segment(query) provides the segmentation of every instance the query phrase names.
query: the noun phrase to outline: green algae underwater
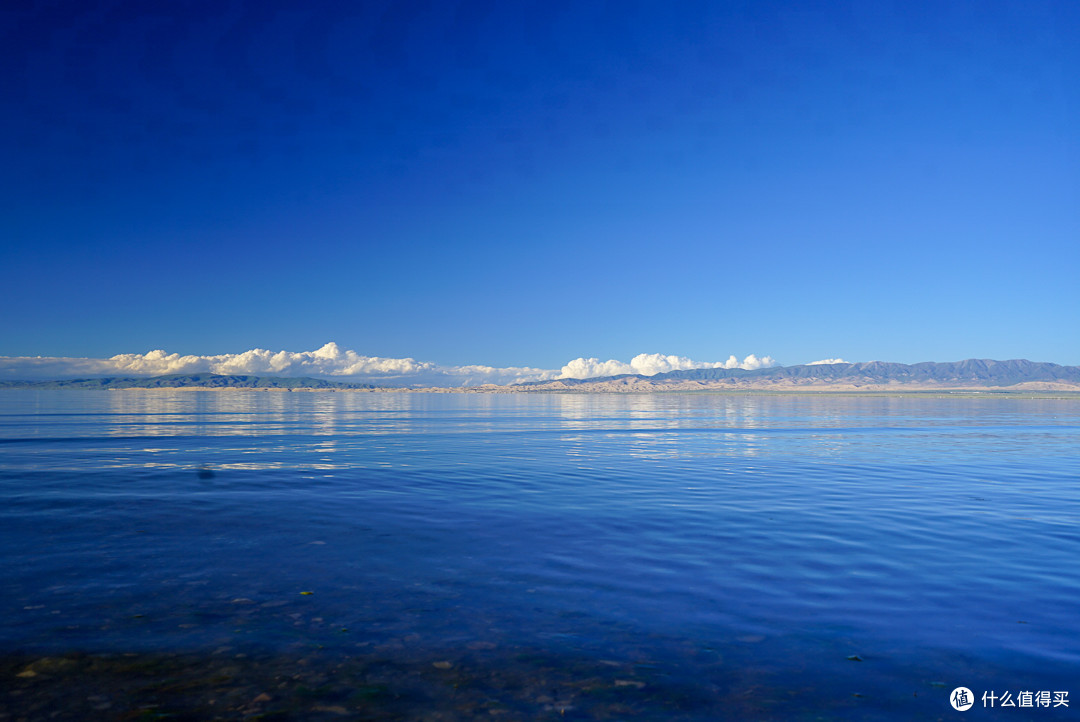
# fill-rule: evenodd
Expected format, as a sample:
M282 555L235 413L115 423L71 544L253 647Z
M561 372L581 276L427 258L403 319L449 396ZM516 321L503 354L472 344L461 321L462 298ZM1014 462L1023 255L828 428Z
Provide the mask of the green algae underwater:
M481 643L451 659L412 654L389 658L373 654L343 657L314 650L302 656L260 655L223 651L213 655L175 653L75 654L41 657L10 655L0 659L0 715L9 720L476 720L688 720L942 719L947 691L942 681L927 681L904 691L860 687L858 676L844 675L823 687L813 680L758 670L697 662L693 677L670 662L597 659L579 655L558 655L544 649L497 650Z

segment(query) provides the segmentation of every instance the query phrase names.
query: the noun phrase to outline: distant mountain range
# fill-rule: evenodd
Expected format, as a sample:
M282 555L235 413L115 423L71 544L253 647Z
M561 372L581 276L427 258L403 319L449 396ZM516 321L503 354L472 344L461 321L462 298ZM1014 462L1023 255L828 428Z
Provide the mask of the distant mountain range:
M462 390L502 392L644 392L730 390L737 391L869 391L960 390L1080 391L1080 367L1019 360L1002 361L970 359L951 363L924 362L911 365L885 362L823 364L762 368L753 370L713 368L677 371L653 375L622 375L599 378L538 381L505 386L491 385L461 389L436 389L445 391ZM142 377L114 377L41 381L0 381L0 388L79 389L229 388L272 389L372 390L377 386L318 379L201 373Z
M946 363L926 362L911 365L887 362L821 364L763 368L752 370L715 368L676 371L649 376L627 375L587 379L562 379L554 381L532 382L520 385L535 391L573 390L579 391L654 391L723 390L833 390L837 391L979 389L1048 390L1080 390L1080 367L1019 360L1000 361L980 359Z
M0 381L0 388L80 389L185 388L245 388L268 389L332 389L347 390L370 389L375 387L367 384L337 382L305 377L290 378L286 377L269 377L249 375L224 375L208 373L195 374L177 374L148 377L112 377L42 381Z

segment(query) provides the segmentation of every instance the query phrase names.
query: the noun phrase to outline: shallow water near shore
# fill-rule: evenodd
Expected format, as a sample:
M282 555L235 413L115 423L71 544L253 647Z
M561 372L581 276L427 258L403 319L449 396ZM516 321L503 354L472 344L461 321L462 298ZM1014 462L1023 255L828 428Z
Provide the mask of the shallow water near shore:
M468 719L933 719L955 716L947 696L958 685L982 691L1070 691L1080 672L1080 401L1067 399L642 395L489 395L161 390L101 391L0 391L0 664L7 690L0 710L13 718L99 718ZM1079 701L1068 706L967 713L1039 719L1069 719ZM92 688L45 703L75 679L95 681Z

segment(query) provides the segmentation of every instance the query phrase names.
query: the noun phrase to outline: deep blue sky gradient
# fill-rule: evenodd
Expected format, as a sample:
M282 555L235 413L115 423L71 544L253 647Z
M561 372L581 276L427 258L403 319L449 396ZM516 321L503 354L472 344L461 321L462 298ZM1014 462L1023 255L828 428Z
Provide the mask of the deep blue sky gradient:
M160 348L187 354L228 353L254 348L311 350L330 340L363 354L462 363L556 367L577 356L625 359L650 351L714 360L756 352L789 365L828 357L909 362L985 357L1080 363L1080 6L1071 2L837 2L607 3L215 2L19 2L0 11L0 355L102 356Z

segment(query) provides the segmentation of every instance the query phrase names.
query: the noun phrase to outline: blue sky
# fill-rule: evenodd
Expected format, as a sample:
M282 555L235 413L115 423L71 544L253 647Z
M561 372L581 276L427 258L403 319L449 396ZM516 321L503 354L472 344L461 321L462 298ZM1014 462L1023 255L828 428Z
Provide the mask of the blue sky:
M787 365L834 357L905 362L1020 358L1080 365L1080 45L1080 5L1070 2L364 3L362 2L28 2L0 10L0 212L0 355L103 358L158 349L183 355L237 354L255 348L312 352L330 341L364 356L413 359L440 364L557 369L575 357L623 360L657 352L716 362L753 353Z

